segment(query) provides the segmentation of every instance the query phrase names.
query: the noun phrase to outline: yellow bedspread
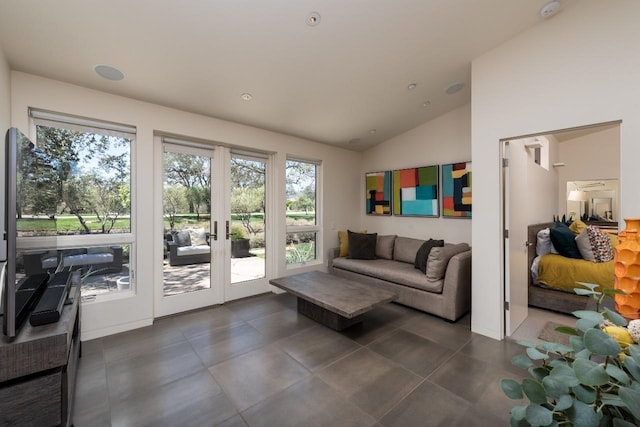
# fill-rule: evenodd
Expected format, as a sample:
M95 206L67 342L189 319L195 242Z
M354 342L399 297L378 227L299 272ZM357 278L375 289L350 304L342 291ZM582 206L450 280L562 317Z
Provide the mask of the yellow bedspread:
M554 254L548 254L541 257L538 269L538 282L555 289L560 289L571 292L576 288L581 287L575 282L584 282L596 284L608 288L613 288L614 284L614 261L598 263L580 259L573 259Z

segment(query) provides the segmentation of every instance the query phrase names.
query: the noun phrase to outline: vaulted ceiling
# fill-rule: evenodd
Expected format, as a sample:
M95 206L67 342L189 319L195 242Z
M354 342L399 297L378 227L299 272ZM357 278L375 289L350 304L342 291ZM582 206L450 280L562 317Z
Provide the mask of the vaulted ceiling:
M12 69L115 94L362 151L471 101L471 60L544 20L539 12L545 0L156 0L0 0L0 44ZM107 64L121 70L125 78L119 81L103 79L93 70L97 64ZM460 91L449 95L444 91L456 82L464 85ZM562 0L563 10L576 0ZM243 100L242 94L251 94L251 100Z

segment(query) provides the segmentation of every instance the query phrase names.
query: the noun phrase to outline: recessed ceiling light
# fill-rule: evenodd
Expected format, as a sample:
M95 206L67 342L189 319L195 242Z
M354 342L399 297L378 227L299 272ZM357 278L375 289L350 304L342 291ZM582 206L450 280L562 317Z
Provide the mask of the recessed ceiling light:
M119 81L123 79L125 75L121 71L114 67L109 65L102 64L94 65L94 69L97 74L106 79L114 81Z
M320 14L317 12L312 12L307 15L306 22L308 26L317 26L320 22L320 18L321 20Z
M247 101L251 100L252 99L252 95L249 93L243 93L241 96L242 100Z
M417 83L411 83L407 86L408 90L413 90L417 87Z
M445 93L449 95L452 95L458 92L464 87L464 83L457 82L457 83L452 84L445 89Z
M547 18L554 15L559 12L561 5L559 0L553 0L543 5L539 12L540 16L544 18Z

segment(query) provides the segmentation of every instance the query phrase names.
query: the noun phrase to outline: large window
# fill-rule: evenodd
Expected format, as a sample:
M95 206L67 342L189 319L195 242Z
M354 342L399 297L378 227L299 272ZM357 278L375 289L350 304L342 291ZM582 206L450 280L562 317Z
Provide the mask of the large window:
M286 264L304 264L317 259L317 237L320 230L320 225L318 219L318 213L319 207L317 195L319 168L319 163L295 159L287 159L286 167Z
M75 271L83 279L82 295L85 299L96 295L131 289L131 258L134 241L132 226L132 147L135 137L135 128L32 110L31 114L34 120L36 133L35 145L31 151L23 154L19 170L19 187L17 207L18 246L21 250L21 267L26 275L42 272L52 272L64 270Z

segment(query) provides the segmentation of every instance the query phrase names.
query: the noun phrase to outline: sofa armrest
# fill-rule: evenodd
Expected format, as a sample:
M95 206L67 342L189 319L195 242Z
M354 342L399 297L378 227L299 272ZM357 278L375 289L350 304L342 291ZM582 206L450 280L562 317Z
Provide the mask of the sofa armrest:
M331 248L328 250L327 257L327 262L328 270L331 274L333 267L333 260L338 257L340 253L340 249L341 248L337 247L335 248Z
M454 318L449 320L455 320L469 310L471 301L471 250L467 250L452 257L449 261L446 271L443 286L443 294L447 306L443 312L451 313Z

